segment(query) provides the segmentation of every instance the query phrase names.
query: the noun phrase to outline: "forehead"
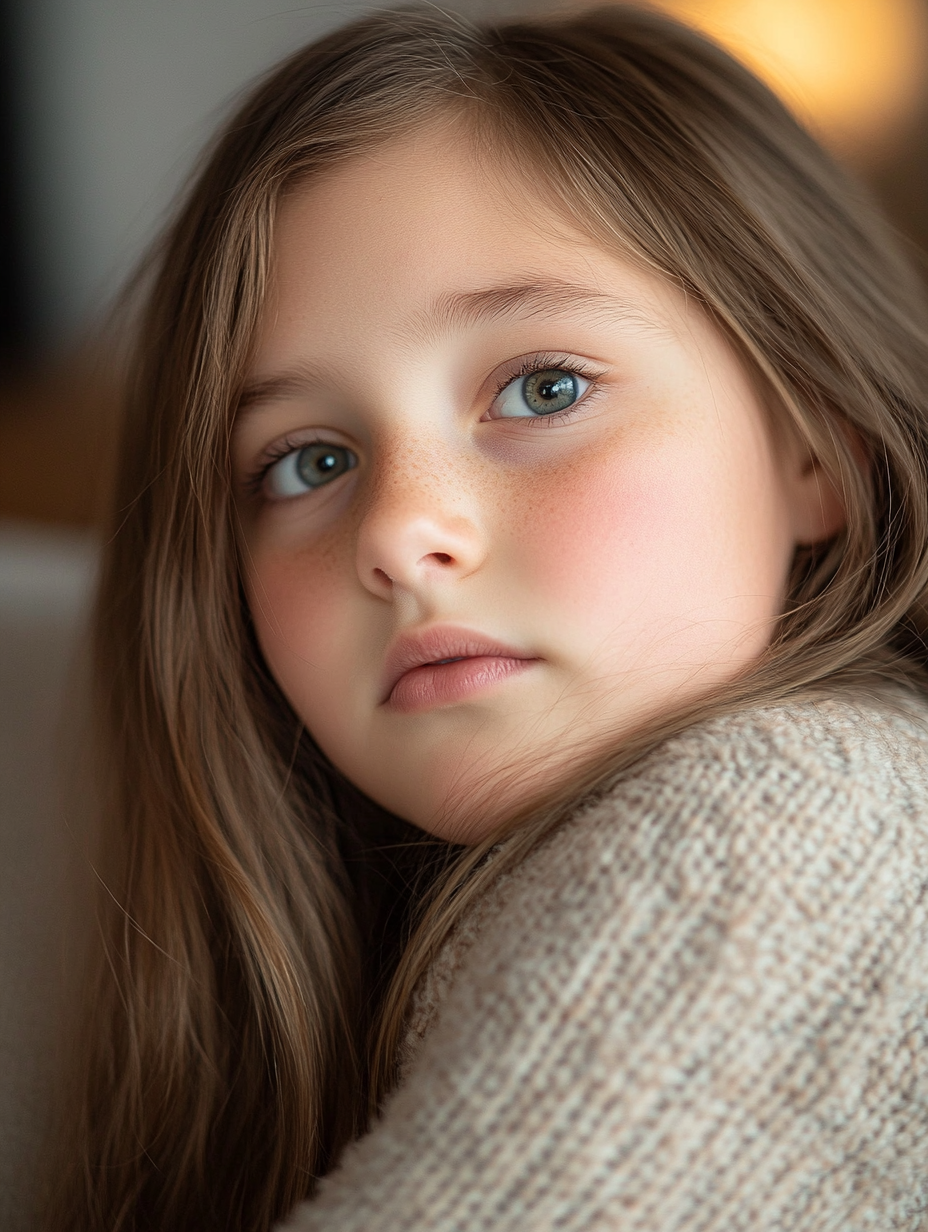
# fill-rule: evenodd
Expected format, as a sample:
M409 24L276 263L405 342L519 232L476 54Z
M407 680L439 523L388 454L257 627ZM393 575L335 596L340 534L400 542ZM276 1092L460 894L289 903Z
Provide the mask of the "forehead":
M259 351L267 361L296 334L313 336L327 350L345 338L345 330L363 333L375 326L385 342L436 340L446 329L489 315L543 315L581 305L589 312L622 312L648 325L663 324L686 308L679 291L623 254L605 251L555 211L542 184L478 149L462 126L444 125L418 131L357 156L317 180L294 187L281 204L277 219L269 300Z

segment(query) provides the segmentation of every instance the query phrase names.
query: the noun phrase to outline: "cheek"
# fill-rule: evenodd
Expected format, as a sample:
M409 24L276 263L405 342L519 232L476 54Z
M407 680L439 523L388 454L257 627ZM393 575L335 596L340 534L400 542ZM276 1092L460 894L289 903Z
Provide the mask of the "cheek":
M531 497L516 517L513 553L520 574L536 594L554 596L559 617L597 638L618 630L648 640L676 628L696 628L696 622L737 619L743 621L768 619L777 604L791 549L783 533L784 518L762 458L742 451L737 468L725 454L679 438L667 441L598 451L595 460L575 460L533 483Z
M344 570L338 566L336 553L316 548L299 551L254 550L246 588L248 601L260 645L272 674L298 712L311 724L313 713L330 709L325 687L333 666L351 653L351 635Z

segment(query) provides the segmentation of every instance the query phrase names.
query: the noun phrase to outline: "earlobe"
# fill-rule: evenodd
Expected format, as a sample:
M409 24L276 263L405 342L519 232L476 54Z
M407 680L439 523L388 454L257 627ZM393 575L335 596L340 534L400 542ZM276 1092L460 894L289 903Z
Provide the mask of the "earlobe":
M830 468L814 450L811 442L795 431L785 449L789 467L790 513L794 541L797 547L810 547L832 539L847 526L849 505L870 476L871 461L867 445L858 430L838 415L832 415L829 422L830 447L826 447L825 454L834 458L834 463ZM842 465L842 461L850 467L850 476Z
M847 510L845 497L817 457L807 455L797 471L793 487L792 511L794 540L798 546L811 546L831 538L843 530L847 520Z

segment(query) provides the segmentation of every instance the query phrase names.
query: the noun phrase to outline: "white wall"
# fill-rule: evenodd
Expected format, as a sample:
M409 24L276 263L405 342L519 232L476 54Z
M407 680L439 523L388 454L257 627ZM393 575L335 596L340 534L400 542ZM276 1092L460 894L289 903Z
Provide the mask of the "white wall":
M24 113L27 121L29 244L38 284L38 304L46 341L57 346L72 339L131 268L208 134L243 84L286 52L375 5L369 0L338 0L298 5L291 0L19 0L18 15L25 84ZM511 7L506 0L452 0L441 7L498 11Z
M241 85L283 53L368 6L360 0L294 6L285 0L25 0L20 17L26 94L29 239L38 280L38 301L48 341L67 341L102 303L131 266L186 173L195 154Z

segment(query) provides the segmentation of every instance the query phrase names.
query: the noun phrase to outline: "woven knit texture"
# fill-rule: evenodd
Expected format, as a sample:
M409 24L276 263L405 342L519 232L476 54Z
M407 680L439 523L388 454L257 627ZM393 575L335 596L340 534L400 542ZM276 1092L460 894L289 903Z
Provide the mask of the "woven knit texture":
M661 747L605 798L571 820L493 888L449 942L419 990L404 1051L406 1077L371 1133L347 1150L340 1166L289 1224L303 1232L534 1232L552 1228L706 1232L928 1229L928 712L921 703L907 715L877 702L834 699L759 709L695 727Z

